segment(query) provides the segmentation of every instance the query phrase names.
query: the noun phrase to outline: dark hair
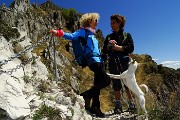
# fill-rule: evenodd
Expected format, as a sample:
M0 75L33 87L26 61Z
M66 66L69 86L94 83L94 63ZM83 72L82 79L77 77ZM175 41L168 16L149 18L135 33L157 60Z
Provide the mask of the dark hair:
M121 23L119 27L121 28L119 29L123 29L125 25L126 21L125 17L118 14L113 14L110 18L111 20L115 20L116 22Z

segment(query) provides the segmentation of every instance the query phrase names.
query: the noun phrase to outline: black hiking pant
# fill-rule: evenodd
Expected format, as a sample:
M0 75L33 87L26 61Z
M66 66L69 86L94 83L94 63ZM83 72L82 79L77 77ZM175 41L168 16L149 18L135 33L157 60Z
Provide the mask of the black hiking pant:
M93 99L92 106L92 107L96 107L100 108L100 99L99 101L100 90L106 87L111 84L110 78L106 73L103 63L93 63L93 64L89 66L90 70L94 72L94 85L88 90L83 93L86 93L88 97L88 98Z
M120 56L116 55L118 56L110 56L109 61L108 68L109 66L109 72L112 74L118 75L122 73L128 69L129 65L129 56L124 56L118 55ZM122 89L122 87L121 80L110 78L112 79L113 87L114 91L118 91Z

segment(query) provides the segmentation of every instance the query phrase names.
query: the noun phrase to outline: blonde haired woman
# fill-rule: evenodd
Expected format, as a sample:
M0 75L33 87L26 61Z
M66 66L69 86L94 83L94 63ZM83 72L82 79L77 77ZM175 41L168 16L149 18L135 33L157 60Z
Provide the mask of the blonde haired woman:
M85 59L86 62L88 67L90 68L90 70L94 72L94 85L88 90L80 94L84 98L85 102L85 109L91 113L96 115L98 117L105 117L104 112L103 114L100 108L100 99L99 101L100 90L104 88L110 84L110 79L105 70L103 66L103 61L100 55L100 51L98 43L98 41L95 37L96 31L96 27L98 23L98 21L100 17L98 13L89 13L82 15L82 17L80 19L80 29L76 31L73 33L67 33L62 30L54 30L54 29L50 31L54 36L62 37L68 40L70 40L72 41L72 45L76 60L82 62L80 58L79 60L78 53L79 45L77 45L77 41L78 43L80 39L80 37L86 38L87 35L87 40L83 48L85 50L84 52L85 56L88 56ZM91 101L92 99L92 105L90 105Z

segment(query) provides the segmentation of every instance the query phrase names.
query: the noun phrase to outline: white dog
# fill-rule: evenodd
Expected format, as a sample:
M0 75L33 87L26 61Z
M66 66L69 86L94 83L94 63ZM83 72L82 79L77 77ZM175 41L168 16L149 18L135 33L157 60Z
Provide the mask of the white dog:
M137 68L138 64L137 62L133 60L134 61L130 62L130 65L127 70L122 73L123 74L117 75L106 73L112 78L117 79L121 79L126 86L135 94L138 99L138 101L141 107L144 111L146 115L146 120L148 119L147 116L147 111L145 107L145 99L143 91L139 88L141 87L145 87L146 91L147 92L148 92L148 88L145 84L141 84L140 87L138 85L136 81L135 74L135 72ZM139 110L138 111L139 113Z

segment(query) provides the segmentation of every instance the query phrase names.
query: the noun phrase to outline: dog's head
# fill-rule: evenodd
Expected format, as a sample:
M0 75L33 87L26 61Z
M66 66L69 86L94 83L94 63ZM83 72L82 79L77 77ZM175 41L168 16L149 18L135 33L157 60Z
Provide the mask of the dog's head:
M137 61L134 60L136 59L131 59L128 69L128 72L131 73L135 73L136 70L138 65Z

